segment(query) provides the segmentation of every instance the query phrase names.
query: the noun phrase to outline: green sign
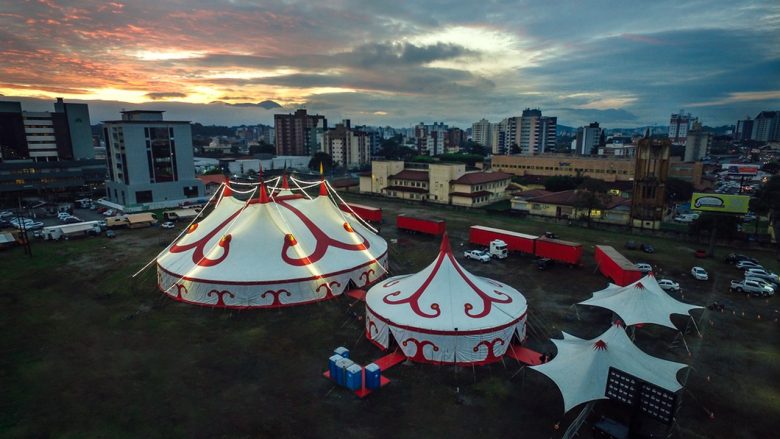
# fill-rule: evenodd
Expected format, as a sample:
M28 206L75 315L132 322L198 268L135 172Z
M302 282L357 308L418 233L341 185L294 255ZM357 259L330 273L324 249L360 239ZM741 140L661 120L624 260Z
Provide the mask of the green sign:
M728 213L738 213L743 214L748 212L750 196L740 195L729 195L713 193L694 193L691 202L691 209L702 211Z

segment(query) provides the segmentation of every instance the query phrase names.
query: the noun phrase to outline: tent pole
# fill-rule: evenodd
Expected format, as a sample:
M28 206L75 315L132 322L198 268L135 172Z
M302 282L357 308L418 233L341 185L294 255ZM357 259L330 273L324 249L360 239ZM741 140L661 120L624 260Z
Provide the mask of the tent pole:
M699 336L699 337L703 337L702 333L701 333L697 324L694 317L692 316L691 315L691 320Z
M682 332L680 332L680 335L687 352L688 352L688 355L691 356L691 353L688 346L686 341Z

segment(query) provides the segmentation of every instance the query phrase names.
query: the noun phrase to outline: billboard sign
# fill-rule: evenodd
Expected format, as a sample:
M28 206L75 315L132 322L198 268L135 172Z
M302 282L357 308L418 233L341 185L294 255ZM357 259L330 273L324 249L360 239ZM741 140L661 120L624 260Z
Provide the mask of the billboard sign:
M750 196L740 195L730 195L714 193L694 193L691 202L691 210L726 213L734 213L743 214L748 212Z
M721 169L727 171L728 174L733 175L755 175L758 173L760 166L756 164L723 164Z

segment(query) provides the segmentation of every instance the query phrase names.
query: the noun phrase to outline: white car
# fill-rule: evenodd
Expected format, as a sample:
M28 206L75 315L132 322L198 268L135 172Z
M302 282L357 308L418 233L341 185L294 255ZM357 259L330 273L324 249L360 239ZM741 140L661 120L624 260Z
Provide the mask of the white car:
M751 268L758 269L763 269L764 267L758 264L751 261L745 260L741 260L743 261L738 261L736 264L736 268L741 269L747 269Z
M661 279L657 281L659 285L662 289L669 291L675 291L675 292L680 290L680 284L669 279Z
M764 269L760 268L749 268L744 271L745 277L756 277L761 278L778 284L778 275L774 273L769 272Z
M637 269L638 269L643 273L649 273L653 271L653 269L651 265L647 263L641 263L641 262L636 264Z
M484 263L489 262L491 258L489 254L483 251L479 250L471 250L469 251L465 251L464 254L465 258L470 259L474 259L480 261Z
M698 280L708 280L708 273L701 267L694 267L691 269L691 273L694 278Z
M168 221L161 224L161 228L167 229L171 229L175 228L175 224L172 222Z
M113 209L109 209L105 211L104 210L103 215L107 217L112 216L116 213L115 212Z

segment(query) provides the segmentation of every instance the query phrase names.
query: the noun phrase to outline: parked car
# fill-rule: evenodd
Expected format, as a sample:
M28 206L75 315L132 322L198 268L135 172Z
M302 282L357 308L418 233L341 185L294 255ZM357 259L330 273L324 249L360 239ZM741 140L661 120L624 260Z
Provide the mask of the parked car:
M661 279L657 281L660 287L665 290L668 291L675 291L675 292L680 290L680 284L669 279Z
M764 267L754 262L745 260L743 260L736 263L736 268L744 270L745 269L752 268L763 269Z
M762 278L753 276L747 276L746 275L745 280L755 281L767 284L768 285L776 290L780 289L780 284L776 283L773 282L767 279Z
M734 264L735 263L742 261L749 261L754 263L758 263L758 261L754 258L741 254L734 253L730 253L725 259L725 262Z
M161 228L166 229L171 229L175 228L175 224L173 222L167 221L161 224Z
M637 269L638 269L643 273L649 273L653 271L653 269L651 265L647 263L643 263L641 262L636 264Z
M774 295L775 289L766 283L752 280L746 280L738 281L732 280L730 284L730 289L738 293L748 293L755 296L765 297Z
M698 280L708 280L708 273L701 267L694 267L691 269L691 273L694 278Z
M776 284L780 282L778 279L778 275L774 273L769 272L764 269L754 268L749 268L745 270L745 277L757 277Z
M116 236L116 232L112 230L108 229L110 230L107 230L105 236L108 238L115 238Z
M98 224L101 228L102 229L106 229L107 227L107 221L103 220L99 220L98 223Z
M552 259L548 258L540 258L535 261L535 262L537 266L537 269L541 271L545 270L553 265L554 265L554 261Z
M471 250L466 252L465 250L464 255L466 259L472 259L480 261L484 263L489 262L491 258L489 254L483 251L479 250Z
M652 245L643 243L640 247L643 252L648 253L654 253L655 251L653 246Z
M108 216L112 216L116 213L115 212L113 209L109 209L105 211L101 214L108 217Z
M639 249L639 245L636 241L630 240L626 242L625 247L627 249L632 250L636 250L638 247Z
M0 212L0 218L9 218L15 215L14 214L14 213L10 211L4 211Z
M558 235L554 233L550 232L545 232L544 235L546 238L553 239L558 239Z
M69 216L71 217L66 218L63 222L67 224L72 224L81 222L83 221L79 218L74 216Z

